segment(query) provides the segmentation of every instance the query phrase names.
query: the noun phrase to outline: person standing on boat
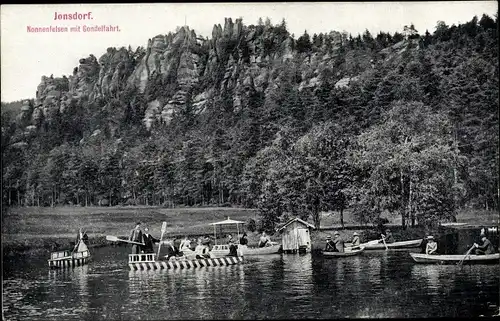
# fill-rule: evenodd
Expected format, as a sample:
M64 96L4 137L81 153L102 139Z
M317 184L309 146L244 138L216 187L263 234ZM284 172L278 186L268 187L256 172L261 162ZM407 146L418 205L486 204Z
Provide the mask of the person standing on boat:
M333 244L331 236L327 236L326 238L326 242L325 251L330 252L338 252L336 248L334 242Z
M259 246L259 248L265 247L269 242L270 244L270 240L269 238L265 232L262 232L262 234L260 238L258 246Z
M484 233L482 234L481 235L481 239L483 243L482 245L478 245L477 243L474 243L475 250L475 254L477 255L481 255L494 254L495 252L495 250L493 244L489 241Z
M353 235L352 241L351 241L353 249L354 248L356 248L360 246L360 241L359 234L356 232L354 232Z
M434 237L432 236L428 236L427 238L427 242L426 247L425 254L430 255L438 254L437 251L437 242L434 241Z
M144 242L143 241L143 234L141 228L141 223L137 222L135 227L131 232L131 236L130 234L129 241L140 243ZM140 254L141 250L141 246L136 244L133 244L132 249L132 254Z
M248 243L247 234L248 233L244 232L242 237L240 239L240 244L243 245L247 245Z
M340 234L337 230L334 234L334 238L333 242L337 251L340 252L344 252L344 241L340 236Z
M144 229L143 240L144 245L142 248L143 252L146 253L154 253L154 248L153 250L154 243L158 243L161 241L160 240L155 238L151 235L149 234L149 230L146 226Z

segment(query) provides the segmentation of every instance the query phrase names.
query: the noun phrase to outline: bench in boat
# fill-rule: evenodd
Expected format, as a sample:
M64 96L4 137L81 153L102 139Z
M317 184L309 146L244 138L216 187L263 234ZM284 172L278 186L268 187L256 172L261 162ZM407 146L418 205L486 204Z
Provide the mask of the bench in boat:
M157 260L155 253L148 253L146 254L129 254L129 259L128 264L131 270L149 270L172 269L176 269L197 268L211 266L222 266L238 264L243 262L243 256L233 257L208 258L200 259L181 259L177 258L174 260Z

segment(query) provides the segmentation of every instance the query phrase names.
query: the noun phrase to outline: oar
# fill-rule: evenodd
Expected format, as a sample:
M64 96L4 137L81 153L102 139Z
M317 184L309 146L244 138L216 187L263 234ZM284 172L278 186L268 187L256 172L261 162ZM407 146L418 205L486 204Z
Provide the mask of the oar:
M127 240L121 239L117 238L119 237L107 235L106 238L106 240L117 242L118 241L133 244L140 245L144 246L144 243L141 243Z
M468 255L469 257L470 252L474 249L475 246L473 245L466 253L464 257L461 261L459 261L458 265L462 265L463 262Z
M385 237L386 236L382 235L382 240L386 250L388 250L388 248L385 241Z
M166 231L167 223L165 222L162 223L161 231L161 235L159 244L158 248L158 252L157 256L159 259L161 244L162 244L162 240L163 236Z

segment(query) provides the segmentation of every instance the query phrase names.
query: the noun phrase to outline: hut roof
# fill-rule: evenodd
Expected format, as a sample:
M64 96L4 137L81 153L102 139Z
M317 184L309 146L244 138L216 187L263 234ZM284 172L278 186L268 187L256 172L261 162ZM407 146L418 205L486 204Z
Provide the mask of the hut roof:
M299 218L295 218L290 220L278 229L277 231L279 231L285 228L292 223L296 221L301 223L305 225L314 229L315 227L315 226Z

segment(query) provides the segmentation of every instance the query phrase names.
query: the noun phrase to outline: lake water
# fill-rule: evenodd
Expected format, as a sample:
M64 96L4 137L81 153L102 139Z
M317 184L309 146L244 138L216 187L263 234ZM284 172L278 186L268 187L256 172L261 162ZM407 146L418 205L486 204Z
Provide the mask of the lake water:
M49 271L46 258L4 258L3 313L6 320L104 320L213 319L351 318L466 317L492 314L487 305L499 304L499 265L477 265L460 267L456 265L416 265L406 250L390 251L366 251L358 256L333 259L310 254L293 254L246 257L243 264L228 266L178 270L130 271L127 262L128 247L106 247L92 250L93 260L89 265L72 269Z

